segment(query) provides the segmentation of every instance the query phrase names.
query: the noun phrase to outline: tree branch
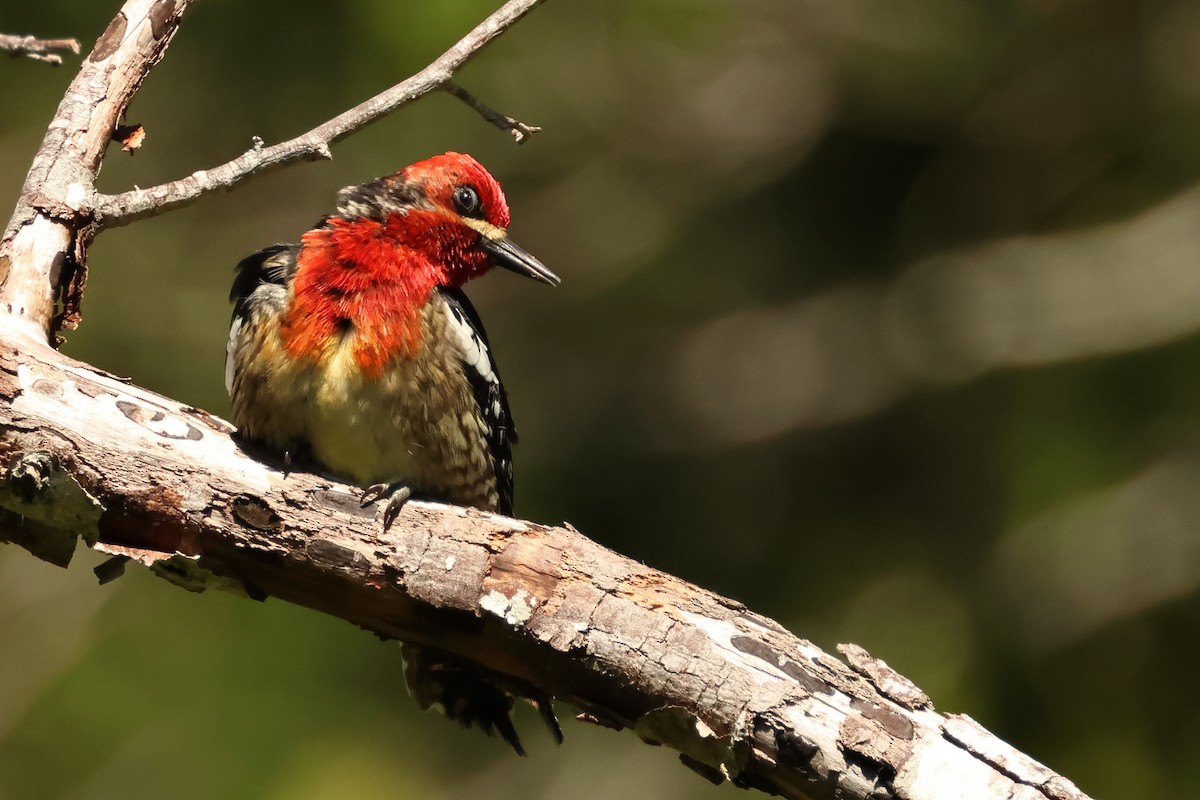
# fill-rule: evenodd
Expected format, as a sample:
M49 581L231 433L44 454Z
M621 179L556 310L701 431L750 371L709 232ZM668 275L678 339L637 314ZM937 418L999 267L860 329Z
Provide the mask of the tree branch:
M513 133L518 143L539 129L493 111L467 92L451 82L452 76L487 44L544 0L510 0L423 70L370 99L293 139L268 146L256 138L253 146L239 157L219 166L199 171L179 180L144 189L137 189L116 195L95 195L90 207L95 220L100 227L114 227L190 205L209 192L232 188L244 180L298 162L333 158L330 146L402 106L438 89L447 89L496 125Z
M128 0L97 41L65 93L27 175L11 219L0 242L0 311L13 315L21 322L16 328L24 338L44 341L59 328L73 328L77 324L83 287L86 280L85 255L96 229L82 208L94 191L94 182L111 137L134 94L150 70L162 58L192 0Z
M3 536L58 564L69 562L77 533L100 552L133 558L173 583L195 591L219 585L259 600L274 596L340 617L380 635L430 645L478 663L519 687L534 686L581 709L584 719L634 731L644 740L673 747L686 764L706 777L796 798L1043 798L1085 800L1075 786L992 736L966 716L939 716L916 687L859 648L845 648L852 667L738 604L605 549L572 530L413 500L386 533L373 508L360 509L357 489L305 473L284 474L248 456L231 440L227 423L71 361L48 347L21 350L0 345L0 463L8 465L0 486L0 526ZM0 342L9 340L0 320Z
M69 38L43 39L28 35L13 35L0 33L0 51L5 51L16 57L23 56L57 66L62 65L62 56L52 51L59 50L67 50L76 55L80 52L80 45L77 39Z
M99 219L110 225L151 214L158 203L173 208L267 168L326 153L328 145L409 100L443 86L470 56L539 2L513 0L420 74L278 150L258 146L229 165L162 187L89 205L99 164L129 100L163 54L191 0L128 0L99 40L65 95L37 154L0 247L0 536L53 563L68 564L79 537L100 552L141 563L185 589L228 588L260 600L272 596L332 614L384 636L435 646L476 662L519 687L534 686L582 709L582 719L633 730L646 741L675 747L686 764L706 777L796 798L1002 798L1086 800L1069 782L997 740L965 716L939 716L917 688L857 647L845 649L851 667L738 604L606 550L573 531L435 504L411 502L387 532L351 487L304 473L283 474L246 454L231 438L229 424L70 360L47 344L56 302L64 325L77 316L86 251ZM120 573L113 562L99 571L103 581Z
M447 81L443 88L478 112L485 120L499 128L510 133L518 144L523 144L534 134L541 131L541 127L528 125L492 109L467 90L452 81Z

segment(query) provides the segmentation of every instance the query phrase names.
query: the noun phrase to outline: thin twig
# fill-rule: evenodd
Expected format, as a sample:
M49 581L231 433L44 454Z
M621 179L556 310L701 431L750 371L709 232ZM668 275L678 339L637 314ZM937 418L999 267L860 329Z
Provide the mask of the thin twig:
M527 125L512 117L499 113L482 102L474 95L452 81L446 81L444 89L474 109L486 120L497 127L510 133L514 138L517 144L522 144L534 134L542 130L539 126Z
M80 53L80 43L74 38L42 39L28 35L0 34L0 51L8 51L15 57L23 56L57 66L62 64L62 57L51 51L58 50L68 50L75 54Z
M402 106L448 84L455 72L486 45L544 0L510 0L423 70L385 91L296 138L269 146L262 146L261 140L240 156L224 164L169 183L114 195L95 194L89 208L99 227L115 227L192 204L205 194L218 190L231 188L246 179L297 162L332 158L331 145Z

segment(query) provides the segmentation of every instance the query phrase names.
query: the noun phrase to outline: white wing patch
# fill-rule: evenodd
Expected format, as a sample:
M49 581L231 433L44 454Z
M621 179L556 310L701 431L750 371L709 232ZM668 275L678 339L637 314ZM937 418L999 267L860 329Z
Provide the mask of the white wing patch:
M462 318L456 310L451 309L447 316L447 326L456 338L461 352L464 365L472 370L489 383L496 384L498 379L492 366L492 362L485 343L476 333L468 321ZM499 416L500 411L497 402L493 411L493 416Z
M457 351L460 367L470 386L475 402L476 424L480 424L491 460L498 499L496 510L508 516L512 512L513 482L511 450L518 439L509 410L503 385L491 354L482 325L465 295L459 290L442 286L446 341Z

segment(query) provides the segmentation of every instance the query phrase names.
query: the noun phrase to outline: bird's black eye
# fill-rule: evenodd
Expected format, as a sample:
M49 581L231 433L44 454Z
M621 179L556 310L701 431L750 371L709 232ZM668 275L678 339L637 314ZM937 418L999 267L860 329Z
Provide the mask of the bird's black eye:
M477 190L473 187L464 185L455 188L453 194L453 201L456 209L462 216L478 218L482 217L482 205Z

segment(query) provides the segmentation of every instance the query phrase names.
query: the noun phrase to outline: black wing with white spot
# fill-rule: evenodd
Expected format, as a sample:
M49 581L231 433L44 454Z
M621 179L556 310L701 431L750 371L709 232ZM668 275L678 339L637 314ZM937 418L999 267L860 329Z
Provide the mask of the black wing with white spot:
M472 389L477 404L484 418L487 430L486 436L496 478L499 501L498 512L511 516L513 508L513 477L512 448L517 442L517 435L506 394L480 318L461 288L439 287L463 341L463 369Z

